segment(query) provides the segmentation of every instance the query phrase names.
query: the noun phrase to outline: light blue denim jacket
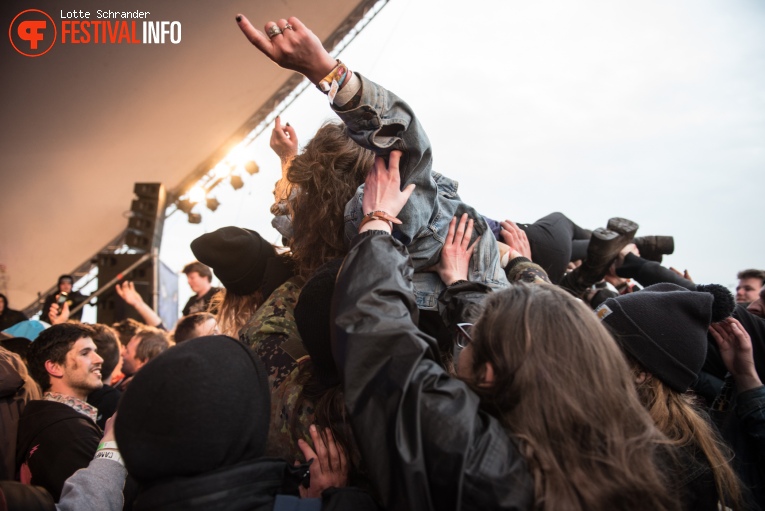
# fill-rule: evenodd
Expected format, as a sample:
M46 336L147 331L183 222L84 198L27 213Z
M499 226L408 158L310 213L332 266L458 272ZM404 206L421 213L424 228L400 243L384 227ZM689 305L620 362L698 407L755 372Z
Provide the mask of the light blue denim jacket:
M508 281L500 265L497 243L482 216L473 208L462 201L457 193L458 183L432 170L432 151L429 139L408 104L386 89L357 74L361 81L360 102L349 102L350 110L332 105L334 109L347 126L354 141L381 156L386 156L393 150L403 151L400 166L402 189L410 183L416 183L416 188L410 199L398 216L403 224L394 226L393 235L407 246L415 271L413 281L417 305L420 309L437 310L438 296L445 287L437 273L424 271L438 263L451 218L466 213L475 221L473 238L486 233L478 243L470 263L468 280L487 284L494 289L508 287ZM345 235L347 244L356 236L363 216L362 206L363 188L362 184L345 208Z

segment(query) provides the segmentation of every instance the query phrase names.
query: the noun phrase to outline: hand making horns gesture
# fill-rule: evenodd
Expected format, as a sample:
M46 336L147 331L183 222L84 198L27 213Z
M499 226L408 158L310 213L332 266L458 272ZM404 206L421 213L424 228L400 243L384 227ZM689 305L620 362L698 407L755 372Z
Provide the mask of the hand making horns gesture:
M265 33L256 29L245 16L239 14L236 18L238 25L249 41L274 62L283 68L296 71L304 75L315 85L334 69L337 64L336 60L326 51L318 37L297 18L281 19L275 22L270 21L264 26Z

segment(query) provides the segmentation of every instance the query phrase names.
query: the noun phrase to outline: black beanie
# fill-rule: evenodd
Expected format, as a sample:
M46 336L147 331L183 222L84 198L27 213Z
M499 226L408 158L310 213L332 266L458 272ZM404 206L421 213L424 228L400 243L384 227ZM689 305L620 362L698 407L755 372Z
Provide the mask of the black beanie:
M255 231L237 227L229 226L204 234L191 242L191 250L199 261L212 268L216 277L220 280L227 291L239 296L247 296L259 289L263 281L264 274L268 260L276 255L274 247L266 241Z
M302 288L294 311L295 321L303 343L311 358L314 373L325 387L331 387L341 383L339 373L333 358L331 346L331 306L337 275L344 259L340 258L326 263L320 267Z
M717 295L707 291L692 291L672 283L662 283L647 287L640 291L608 299L596 309L596 314L610 328L621 348L651 373L675 391L684 392L694 383L705 361L707 349L707 332L713 317L714 302ZM716 322L731 314L732 309L714 314Z
M169 349L146 364L134 377L121 399L115 426L116 440L129 474L140 482L158 482L169 478L195 476L262 456L265 449L270 420L270 391L265 368L259 358L241 342L227 336L207 336L190 340Z

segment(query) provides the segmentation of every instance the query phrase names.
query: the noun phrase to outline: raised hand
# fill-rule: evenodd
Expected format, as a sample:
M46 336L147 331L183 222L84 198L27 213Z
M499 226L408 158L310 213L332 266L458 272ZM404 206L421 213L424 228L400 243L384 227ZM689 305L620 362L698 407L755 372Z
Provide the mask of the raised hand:
M52 325L61 324L67 322L70 316L70 312L68 302L64 302L61 306L57 305L56 303L52 304L49 310L49 316Z
M719 348L720 354L727 369L733 375L739 392L763 385L755 369L751 339L749 335L737 319L730 317L720 322L711 324L709 329Z
M120 297L129 305L136 308L145 303L139 293L135 289L134 283L130 281L125 281L121 284L117 284L114 289Z
M349 468L346 454L335 442L331 431L328 427L324 430L325 434L321 435L315 425L310 425L310 432L312 441L316 450L312 449L310 445L302 439L298 439L298 445L307 461L314 460L310 467L310 485L307 489L300 486L299 490L302 498L319 498L324 490L331 487L343 487L347 485Z
M281 67L299 72L316 84L332 71L337 64L336 60L325 50L319 38L296 17L281 19L275 22L270 21L264 25L265 33L258 30L251 24L247 18L240 14L236 17L238 25L250 42L275 63ZM274 33L271 37L265 35Z
M282 126L280 121L280 117L277 116L270 140L270 147L280 158L283 162L287 162L297 155L298 147L298 141L295 130L289 124Z

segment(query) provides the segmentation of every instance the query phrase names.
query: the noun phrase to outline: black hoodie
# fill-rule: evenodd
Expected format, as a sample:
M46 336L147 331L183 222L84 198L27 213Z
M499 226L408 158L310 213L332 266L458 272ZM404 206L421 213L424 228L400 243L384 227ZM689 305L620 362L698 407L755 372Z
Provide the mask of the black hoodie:
M20 472L21 482L44 487L58 502L64 481L79 469L87 466L94 456L102 435L100 428L88 417L69 406L58 402L41 400L28 402L20 418L16 455L17 467Z

